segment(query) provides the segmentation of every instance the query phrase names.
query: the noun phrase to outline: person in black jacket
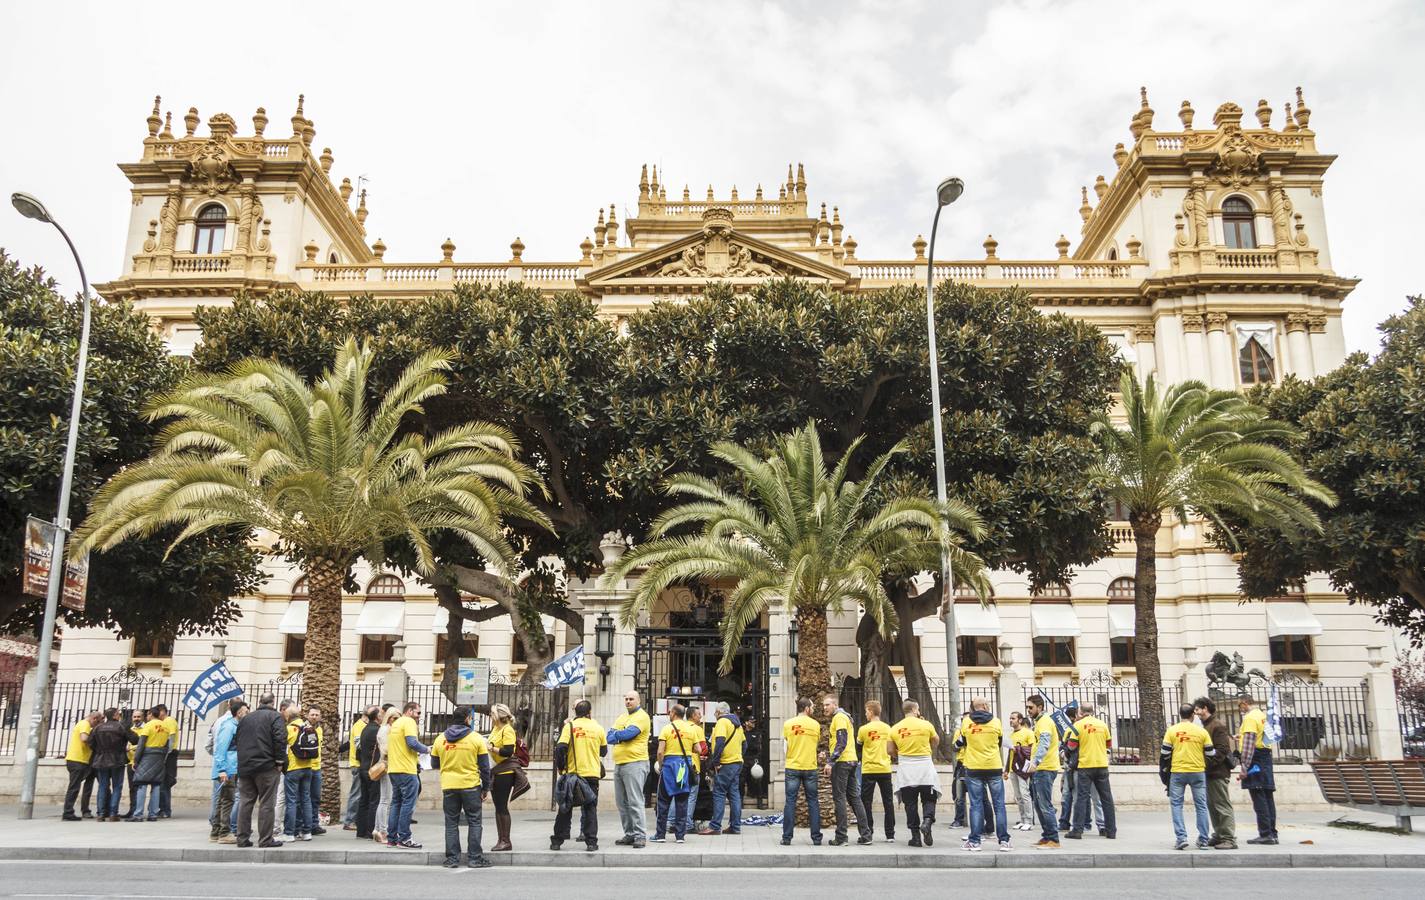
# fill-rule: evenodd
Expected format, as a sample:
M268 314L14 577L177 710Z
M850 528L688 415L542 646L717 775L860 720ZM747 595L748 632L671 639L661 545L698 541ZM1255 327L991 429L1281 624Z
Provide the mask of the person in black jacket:
M244 848L253 846L251 839L253 805L258 809L259 846L263 848L282 847L281 843L273 839L276 787L286 767L287 757L286 724L276 709L274 694L266 693L259 698L259 706L239 722L234 742L238 758L238 784L240 799L238 821L237 847Z
M98 778L98 804L97 821L117 821L127 761L127 748L129 744L138 742L138 736L132 732L127 723L120 720L118 708L110 707L104 711L104 719L93 731L90 737L90 743L93 753L91 765Z
M360 783L358 811L355 820L356 838L370 840L373 836L377 808L380 802L380 782L370 778L369 771L380 755L377 739L380 728L379 721L382 711L380 707L373 705L364 712L365 725L360 733L356 753L356 766L353 775Z

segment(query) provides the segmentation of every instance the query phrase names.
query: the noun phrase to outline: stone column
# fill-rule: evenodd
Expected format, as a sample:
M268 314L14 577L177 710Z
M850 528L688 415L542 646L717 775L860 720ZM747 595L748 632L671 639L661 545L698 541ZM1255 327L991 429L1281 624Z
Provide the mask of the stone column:
M1210 374L1210 386L1219 389L1232 389L1235 385L1231 366L1235 359L1232 342L1227 332L1227 314L1220 312L1206 314L1207 332L1208 370Z
M1002 641L999 645L999 658L1001 669L996 678L997 708L999 717L1007 723L1009 711L1022 709L1024 696L1022 679L1013 667L1014 661L1014 647L1007 641Z
M1183 653L1185 671L1181 680L1183 702L1191 702L1199 697L1210 696L1205 667L1201 665L1199 650L1196 646L1184 646ZM1168 710L1169 715L1174 715L1176 711Z
M1184 346L1183 323L1177 315L1169 314L1158 314L1154 322L1156 366L1159 381L1163 383L1172 383L1183 379L1182 371L1186 358L1186 351Z
M1290 355L1291 371L1300 378L1307 379L1314 377L1315 372L1307 329L1308 325L1308 315L1299 312L1287 314L1287 335L1288 351Z
M767 751L767 770L764 776L770 781L768 793L769 807L780 811L784 798L783 789L784 747L781 728L786 720L795 716L796 689L795 666L790 654L790 640L788 632L791 614L784 600L774 600L768 605L769 684L768 721L764 723L763 733Z
M1186 354L1186 364L1183 371L1179 372L1174 380L1199 379L1211 382L1211 375L1209 367L1207 345L1203 334L1204 322L1203 314L1187 313L1180 316L1183 331Z
M392 667L385 674L382 685L382 704L390 703L399 708L406 702L408 685L410 680L409 674L404 667L406 643L402 640L395 643L393 650Z
M1384 646L1377 645L1367 647L1369 667L1365 680L1367 700L1367 714L1369 722L1369 749L1372 757L1378 759L1402 759L1403 751L1398 705L1396 699L1392 668L1385 664Z
M1157 362L1155 350L1156 329L1153 323L1134 325L1134 333L1139 382L1145 381L1147 377L1154 374L1157 370Z
M1341 332L1340 317L1333 317L1329 322L1336 334L1328 333L1328 317L1324 315L1309 315L1307 321L1310 348L1314 371L1324 373L1336 368L1342 361L1344 354L1344 342Z

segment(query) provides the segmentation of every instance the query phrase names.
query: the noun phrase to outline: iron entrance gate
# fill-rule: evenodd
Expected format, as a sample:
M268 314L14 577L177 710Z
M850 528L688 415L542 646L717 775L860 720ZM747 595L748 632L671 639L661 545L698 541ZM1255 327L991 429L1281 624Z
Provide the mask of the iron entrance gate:
M684 703L696 701L726 701L742 719L752 751L745 756L744 789L748 799L765 808L768 766L769 659L768 636L766 630L749 630L745 632L731 671L721 676L718 671L722 656L722 635L715 629L674 628L670 629L640 629L636 631L634 685L651 712L656 710L656 700L669 699ZM765 776L759 781L749 781L748 774L754 761L761 763Z

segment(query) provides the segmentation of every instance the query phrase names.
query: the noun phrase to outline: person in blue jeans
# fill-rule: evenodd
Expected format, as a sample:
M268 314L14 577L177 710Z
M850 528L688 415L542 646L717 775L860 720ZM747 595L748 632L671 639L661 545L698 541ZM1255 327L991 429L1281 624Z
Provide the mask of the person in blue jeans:
M1185 791L1191 790L1195 810L1199 849L1207 849L1210 845L1210 826L1207 799L1206 760L1215 756L1215 749L1207 732L1194 720L1194 708L1190 703L1180 706L1180 721L1168 729L1164 736L1160 752L1160 775L1167 785L1177 850L1185 850L1190 846L1184 821L1183 808Z
M418 756L430 753L430 748L419 741L417 737L421 708L417 702L406 702L402 714L390 728L387 752L389 763L388 775L391 785L390 811L387 826L387 846L408 849L421 849L421 844L413 840L410 829L412 815L419 792Z
M709 756L709 763L714 769L712 816L707 828L699 831L699 835L739 834L742 817L741 775L744 763L745 732L738 716L732 713L729 703L719 702L716 711L717 719L713 733L714 746ZM729 810L729 824L725 831L721 828L722 818L725 809Z
M1042 696L1036 694L1026 699L1026 709L1033 723L1034 741L1030 765L1030 789L1036 813L1040 820L1042 835L1036 846L1043 849L1055 849L1059 847L1058 814L1054 804L1054 782L1060 771L1060 738L1057 728L1046 711L1047 703Z
M807 698L798 698L797 703L798 714L783 724L783 735L785 744L784 793L785 797L781 845L786 846L791 844L796 816L796 803L798 791L805 791L809 815L812 844L819 846L822 841L819 806L817 791L819 767L824 758L819 759L818 748L821 729L820 723L809 715L813 702Z

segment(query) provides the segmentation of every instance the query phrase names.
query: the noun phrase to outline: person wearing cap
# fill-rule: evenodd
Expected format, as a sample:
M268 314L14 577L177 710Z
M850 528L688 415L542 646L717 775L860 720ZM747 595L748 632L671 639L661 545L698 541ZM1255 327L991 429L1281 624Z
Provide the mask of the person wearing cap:
M699 831L698 835L740 834L742 810L741 776L744 763L743 749L747 740L739 717L732 713L730 705L726 702L719 702L716 708L716 722L712 736L714 745L709 757L709 764L713 770L713 810L707 827ZM721 826L724 809L729 810L729 823L725 831Z

